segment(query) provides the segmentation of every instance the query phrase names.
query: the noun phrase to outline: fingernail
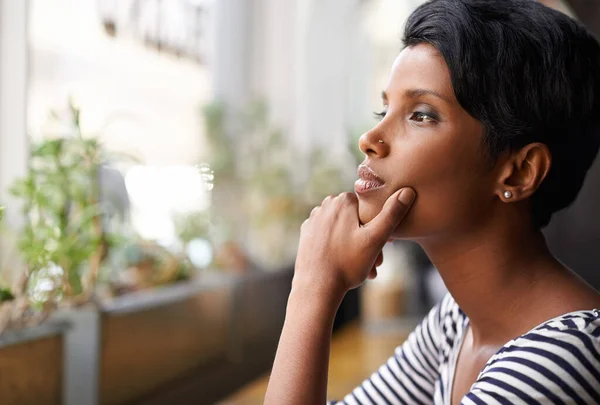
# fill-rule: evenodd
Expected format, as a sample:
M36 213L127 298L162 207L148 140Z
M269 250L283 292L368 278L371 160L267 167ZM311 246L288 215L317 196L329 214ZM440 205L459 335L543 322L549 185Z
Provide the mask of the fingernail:
M404 188L400 193L398 196L398 200L403 204L407 206L411 204L413 201L415 197L415 193L412 189L408 188Z

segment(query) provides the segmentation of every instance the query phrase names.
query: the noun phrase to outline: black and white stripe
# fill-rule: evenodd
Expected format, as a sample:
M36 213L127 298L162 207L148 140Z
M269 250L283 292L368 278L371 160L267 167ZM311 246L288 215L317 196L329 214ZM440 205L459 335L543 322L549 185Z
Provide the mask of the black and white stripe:
M470 391L461 402L465 405L518 404L600 404L600 311L590 310L570 313L546 322L520 337L509 342L489 360ZM403 345L397 348L394 355L370 377L340 402L330 402L334 404L362 405L397 404L449 405L452 378L455 364L468 320L451 296L447 295L411 334Z

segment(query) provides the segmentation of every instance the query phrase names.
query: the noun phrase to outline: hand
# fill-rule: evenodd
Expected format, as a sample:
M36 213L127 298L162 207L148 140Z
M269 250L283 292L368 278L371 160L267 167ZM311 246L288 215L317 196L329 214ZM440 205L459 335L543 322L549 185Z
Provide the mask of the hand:
M360 286L382 261L381 250L410 208L415 198L415 191L409 188L403 188L390 196L378 216L368 223L361 226L358 216L358 200L354 193L343 193L336 197L327 197L319 207L314 208L309 217L302 225L294 279L294 284L328 295L343 295L349 290Z

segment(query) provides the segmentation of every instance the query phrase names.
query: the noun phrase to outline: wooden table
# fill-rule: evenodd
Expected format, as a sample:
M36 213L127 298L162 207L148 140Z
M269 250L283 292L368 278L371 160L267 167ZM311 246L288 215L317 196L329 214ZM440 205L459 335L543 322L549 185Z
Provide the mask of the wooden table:
M409 331L403 330L391 331L384 334L367 334L360 327L358 323L351 323L335 334L332 342L328 386L328 399L341 399L356 386L369 376L392 355L395 348L405 340ZM262 405L268 382L268 374L259 379L249 384L233 395L219 403L219 405Z

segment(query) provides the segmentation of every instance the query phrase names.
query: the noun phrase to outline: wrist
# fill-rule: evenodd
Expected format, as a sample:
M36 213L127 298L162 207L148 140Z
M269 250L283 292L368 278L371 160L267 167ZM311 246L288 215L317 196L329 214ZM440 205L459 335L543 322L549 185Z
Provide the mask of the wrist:
M292 283L292 287L288 301L288 307L298 304L305 311L315 312L322 315L334 317L347 291L339 286L325 284L320 280L305 280L299 277L294 276Z

